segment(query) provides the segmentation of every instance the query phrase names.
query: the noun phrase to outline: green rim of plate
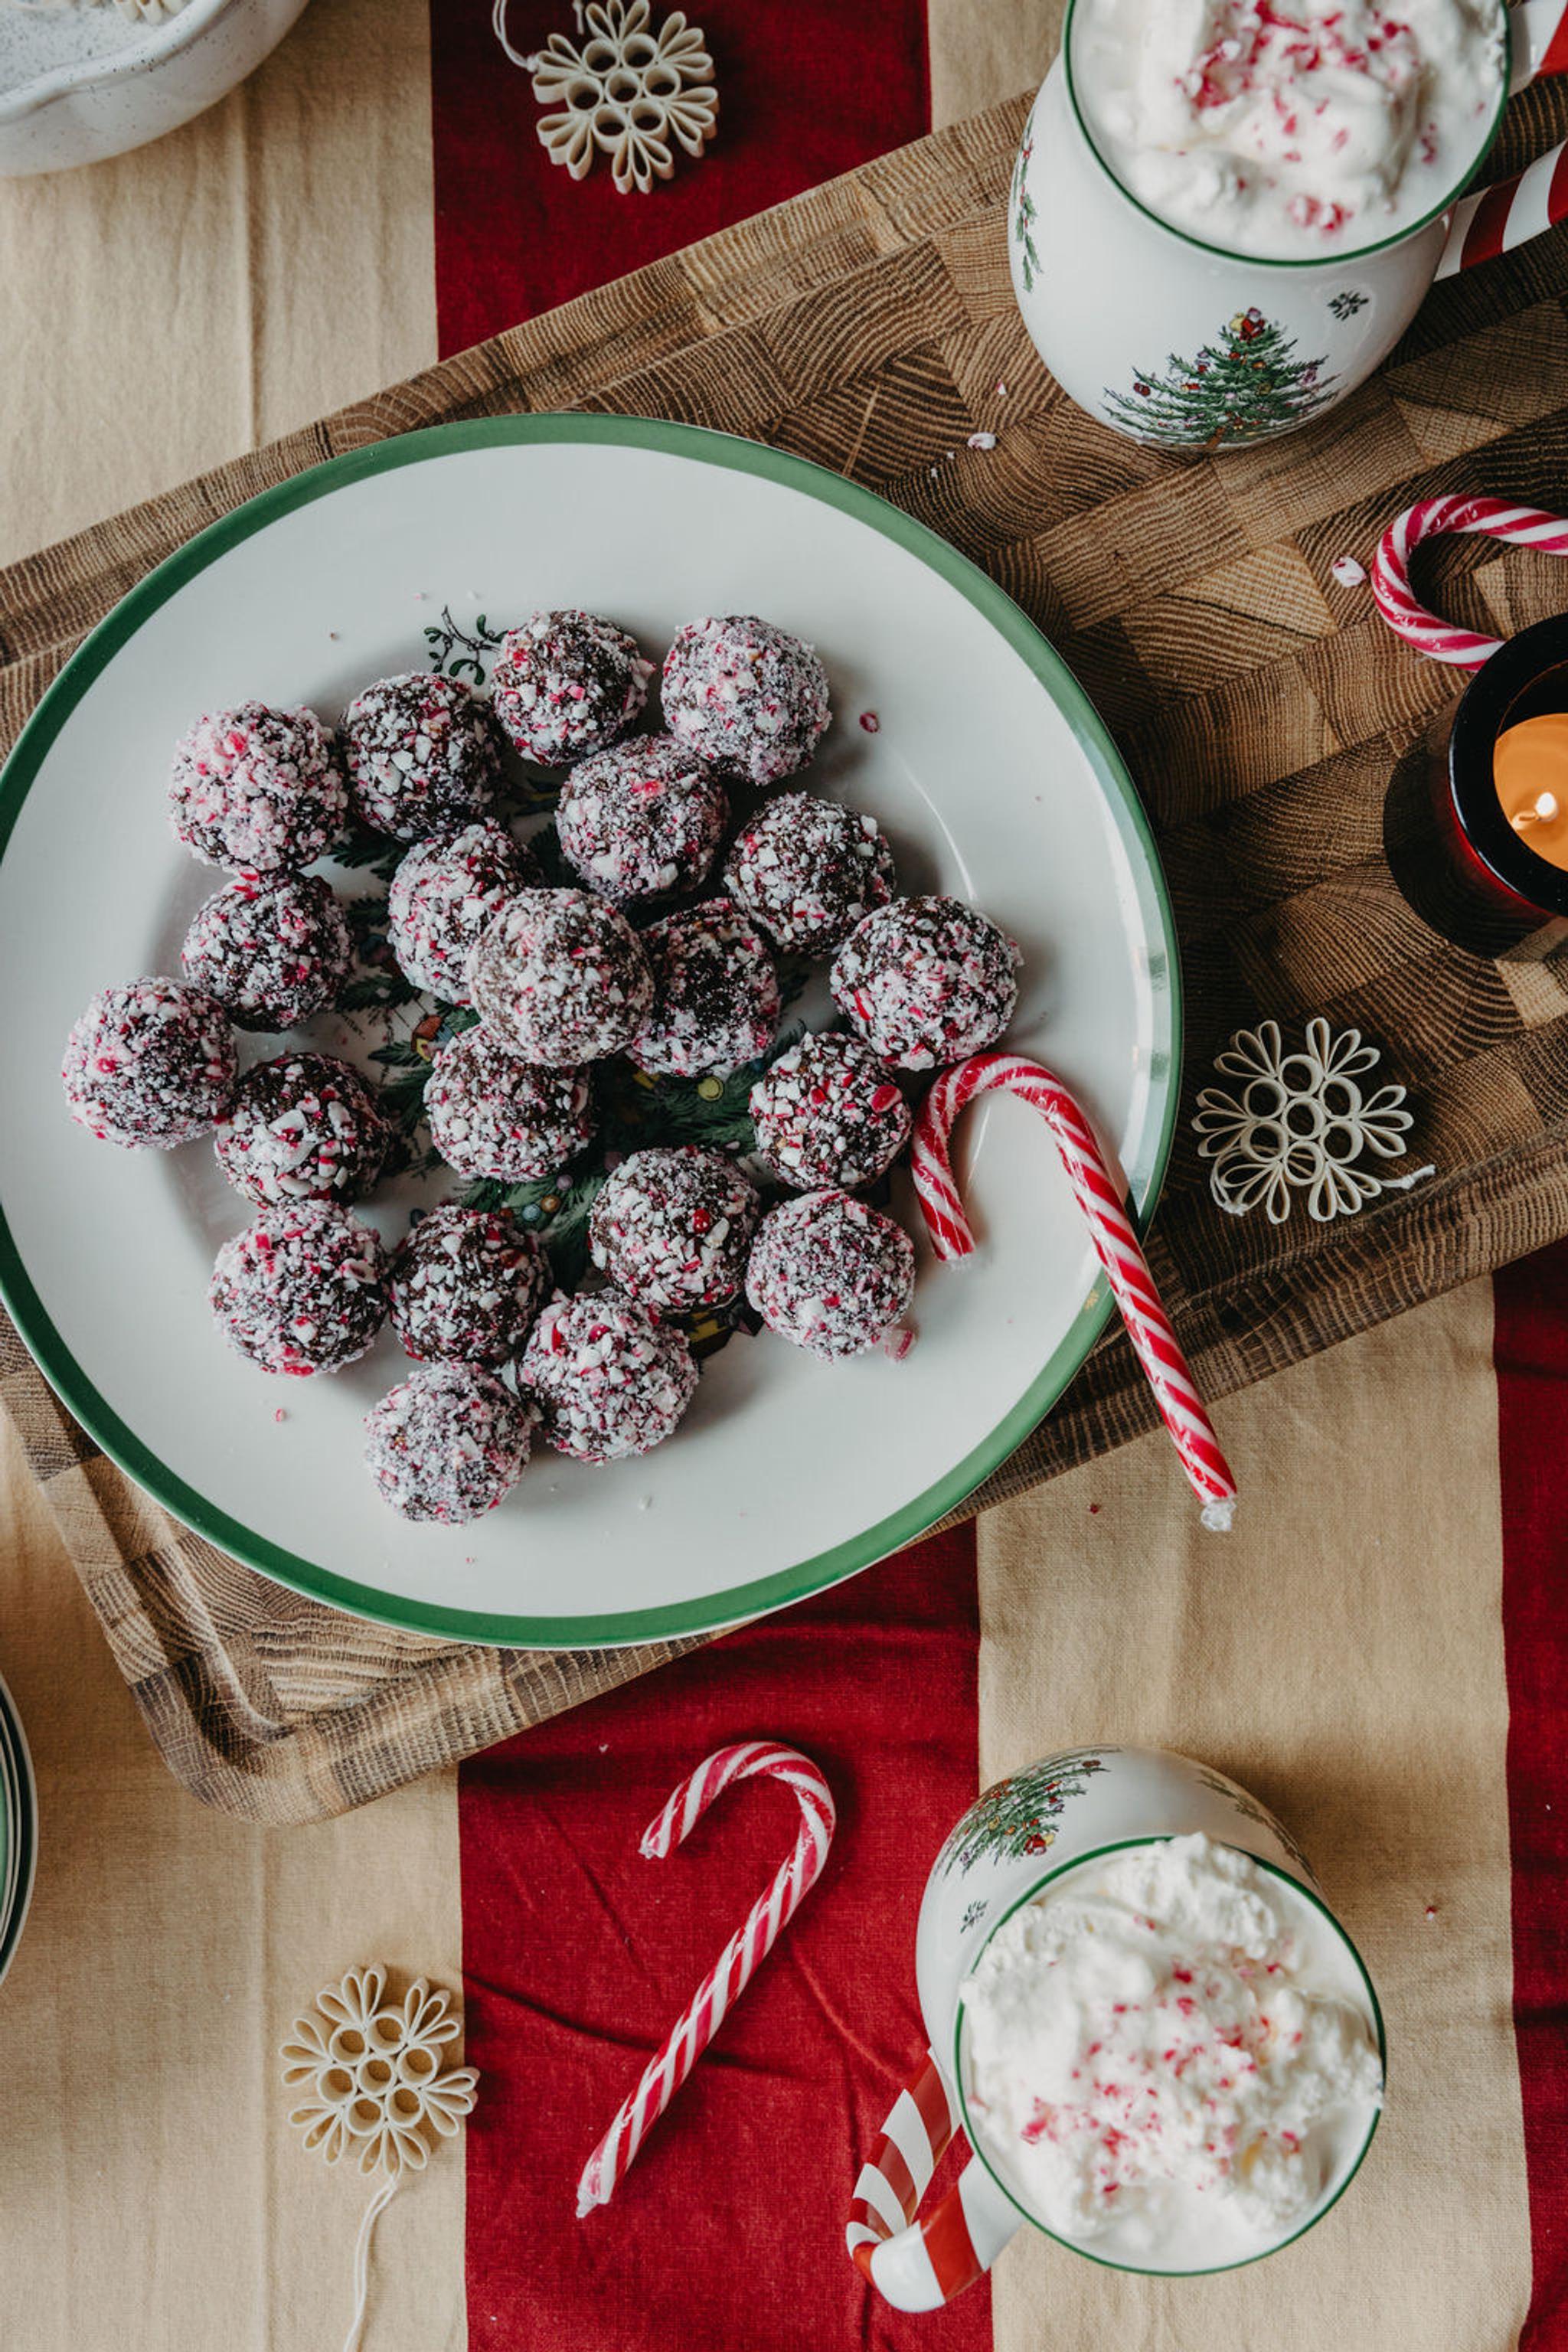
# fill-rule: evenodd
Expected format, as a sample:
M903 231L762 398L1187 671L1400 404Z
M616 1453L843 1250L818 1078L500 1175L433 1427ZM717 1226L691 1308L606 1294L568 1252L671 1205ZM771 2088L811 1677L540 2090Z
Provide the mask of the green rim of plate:
M4 1979L11 1964L30 1906L36 1866L37 1832L36 1782L25 1733L7 1686L0 1677L0 1763L10 1801L8 1810L16 1868L9 1873L9 1893L4 1911L0 1913L0 1981Z
M1131 866L1134 889L1152 942L1149 962L1156 1032L1151 1043L1150 1108L1128 1176L1135 1217L1148 1223L1173 1148L1179 1097L1181 980L1173 910L1152 830L1129 773L1093 704L1058 655L1014 601L939 535L868 490L795 456L705 428L632 416L552 414L488 418L418 430L331 459L257 496L192 539L131 591L86 639L43 696L0 775L0 858L45 756L83 695L153 612L218 558L288 513L371 476L462 452L519 443L628 446L759 477L840 509L900 546L947 582L996 629L1051 695L1099 782ZM68 1410L107 1455L176 1517L228 1554L294 1591L374 1621L457 1640L518 1647L607 1647L718 1630L806 1597L891 1554L953 1509L1013 1452L1059 1399L1110 1316L1110 1297L1079 1317L1013 1410L952 1471L906 1505L844 1542L776 1574L681 1602L581 1619L469 1611L395 1595L290 1553L216 1507L158 1460L111 1408L62 1340L27 1275L0 1207L0 1296L34 1358Z

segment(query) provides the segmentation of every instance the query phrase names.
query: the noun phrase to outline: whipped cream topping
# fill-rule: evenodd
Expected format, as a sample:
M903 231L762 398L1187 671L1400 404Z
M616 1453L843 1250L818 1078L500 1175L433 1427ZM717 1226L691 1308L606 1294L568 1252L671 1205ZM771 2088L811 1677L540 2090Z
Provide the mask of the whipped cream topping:
M1068 1873L1004 1922L963 1987L970 2116L984 2152L1020 2200L1050 2230L1110 2259L1180 2271L1245 2260L1289 2237L1336 2187L1358 2155L1382 2096L1382 2074L1363 1983L1351 1953L1331 1922L1288 1883L1200 1833L1127 1849Z
M1124 187L1170 224L1238 253L1294 259L1355 250L1411 226L1457 189L1477 162L1500 99L1504 59L1503 13L1498 0L1079 0L1074 32L1074 79L1097 147Z

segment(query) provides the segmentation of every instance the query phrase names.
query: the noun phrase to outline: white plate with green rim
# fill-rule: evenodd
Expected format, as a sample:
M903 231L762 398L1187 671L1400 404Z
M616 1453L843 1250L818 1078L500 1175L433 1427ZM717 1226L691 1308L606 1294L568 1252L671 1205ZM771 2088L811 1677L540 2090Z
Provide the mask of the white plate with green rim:
M37 1822L35 1782L26 1741L10 1692L0 1678L0 1980L7 1974L30 1905L36 1864Z
M1045 1132L1019 1104L993 1102L969 1115L963 1175L982 1247L963 1267L921 1266L911 1353L824 1367L768 1335L735 1339L707 1362L697 1401L674 1440L644 1460L593 1470L541 1450L514 1496L487 1518L457 1531L405 1525L380 1503L361 1464L361 1416L408 1367L391 1338L335 1379L271 1381L232 1355L210 1326L204 1295L216 1247L247 1219L203 1144L169 1155L99 1145L66 1117L58 1076L67 1030L97 987L174 970L186 922L219 878L173 843L163 808L171 745L196 712L253 698L337 714L358 687L437 654L462 660L481 614L499 625L545 604L608 613L658 655L692 614L753 610L817 644L827 666L837 719L805 782L875 812L894 842L903 887L967 897L1018 938L1026 958L1014 1045L1049 1061L1076 1088L1119 1151L1141 1216L1152 1209L1173 1139L1180 1055L1179 977L1170 908L1145 815L1103 726L1057 655L1003 592L935 535L874 496L799 459L695 428L622 417L548 415L487 420L409 435L336 460L261 496L193 541L125 598L52 685L0 778L0 993L25 1013L0 1039L0 1293L53 1386L98 1443L169 1509L229 1553L301 1591L371 1617L456 1638L531 1645L606 1645L708 1630L786 1603L856 1571L923 1532L999 1464L1062 1394L1110 1311L1089 1239ZM449 1179L377 1199L372 1219L395 1237L408 1204L458 1190ZM310 1024L311 1042L343 1048L336 1020Z

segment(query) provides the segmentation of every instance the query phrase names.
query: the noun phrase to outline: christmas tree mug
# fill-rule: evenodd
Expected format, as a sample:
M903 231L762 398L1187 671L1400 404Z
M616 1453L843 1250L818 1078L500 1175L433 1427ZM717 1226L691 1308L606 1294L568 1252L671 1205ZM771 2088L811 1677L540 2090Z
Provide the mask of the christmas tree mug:
M1103 1746L1062 1753L1020 1769L985 1791L954 1826L936 1859L923 1895L916 1937L916 1980L930 2051L900 2095L856 2182L846 2240L854 2261L890 2305L911 2312L939 2308L980 2277L1025 2223L1109 2266L1155 2275L1194 2275L1241 2266L1299 2239L1337 2202L1363 2158L1378 2124L1384 2046L1381 2012L1363 1962L1323 1901L1305 1855L1273 1815L1225 1774L1170 1751ZM1204 1970L1229 1933L1233 1900L1254 1925L1247 1948L1256 1956L1260 1904L1284 1930L1283 1951L1350 2025L1363 2073L1356 2101L1319 2111L1318 2142L1291 2147L1292 2108L1280 2110L1245 2158L1267 2176L1282 2148L1313 2163L1309 2196L1284 2219L1205 2220L1204 2197L1153 2182L1152 2226L1100 2198L1100 2211L1076 2232L1045 2212L990 2124L976 2037L993 1958L1013 1959L1042 1903L1089 1900L1092 1918L1132 1917L1132 1948L1107 1956L1112 1970L1149 1987L1159 1976L1160 1935L1173 1925L1178 1955L1204 1891L1221 1899ZM1239 1957L1236 1978L1194 1983L1168 1950L1166 1978L1146 2005L1101 2003L1113 2034L1126 2010L1126 2115L1092 2131L1125 2152L1141 2127L1169 2132L1190 2129L1205 2085L1256 2067L1259 2082L1292 2060L1284 2006L1302 1996L1263 1958ZM919 2210L949 2140L962 2128L973 2152L956 2183L923 2218ZM1163 1869L1170 1899L1166 1919L1141 1916ZM1037 2110L1039 2125L1077 2129L1079 2117ZM1130 1912L1117 1873L1139 1888ZM1315 2031L1303 2055L1321 2054ZM1060 2038L1060 2014L1045 2029Z
M1119 433L1157 446L1213 450L1246 445L1292 430L1342 402L1376 369L1411 321L1433 282L1522 243L1568 214L1568 142L1512 179L1464 196L1497 131L1508 96L1540 76L1568 71L1568 0L1531 0L1500 12L1483 70L1469 82L1474 135L1453 140L1454 178L1432 169L1429 204L1389 232L1390 209L1366 208L1366 240L1359 242L1341 205L1301 192L1279 204L1276 218L1300 247L1287 257L1242 250L1237 220L1200 236L1191 209L1181 227L1132 192L1094 97L1095 58L1137 49L1121 33L1106 47L1109 11L1138 7L1141 0L1068 0L1061 49L1032 107L1015 163L1008 202L1008 241L1015 290L1027 331L1047 365L1077 404ZM1253 43L1292 39L1302 28L1279 11L1248 11L1247 0L1223 0ZM1158 160L1163 187L1190 161L1231 197L1249 184L1229 158L1221 170L1161 149ZM1209 55L1185 78L1197 121L1211 94ZM1280 58L1271 58L1270 119L1296 124L1278 91ZM1313 43L1340 17L1309 11ZM1229 64L1215 97L1227 101L1238 67ZM1452 0L1473 17L1484 15L1488 0ZM1300 150L1285 157L1292 175L1304 168ZM1315 68L1321 54L1311 46L1299 53ZM1235 58L1234 37L1211 54Z

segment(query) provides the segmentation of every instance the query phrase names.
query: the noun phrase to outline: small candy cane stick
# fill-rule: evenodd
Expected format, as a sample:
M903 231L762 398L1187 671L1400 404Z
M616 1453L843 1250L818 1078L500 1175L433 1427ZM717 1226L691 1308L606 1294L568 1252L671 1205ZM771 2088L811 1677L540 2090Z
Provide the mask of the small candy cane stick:
M1019 1096L1040 1113L1049 1127L1136 1349L1192 1486L1202 1503L1204 1526L1227 1532L1235 1512L1236 1485L1100 1146L1070 1091L1045 1067L1016 1055L988 1052L950 1069L936 1079L915 1122L910 1166L922 1214L938 1256L951 1261L970 1255L975 1246L953 1179L948 1142L961 1111L980 1093L1001 1089Z
M1374 598L1386 624L1410 646L1437 661L1478 670L1505 641L1448 624L1417 602L1410 587L1409 560L1412 551L1426 540L1446 533L1483 534L1507 544L1530 546L1553 555L1568 555L1568 518L1492 497L1450 495L1417 502L1402 513L1384 533L1372 565L1371 583Z
M677 1789L641 1838L640 1852L648 1858L664 1858L680 1843L721 1792L737 1780L760 1775L776 1778L795 1790L804 1819L793 1851L723 1950L587 2161L577 2187L577 2217L608 2202L645 2138L822 1871L834 1832L837 1812L826 1781L816 1767L796 1750L755 1739L717 1749Z

